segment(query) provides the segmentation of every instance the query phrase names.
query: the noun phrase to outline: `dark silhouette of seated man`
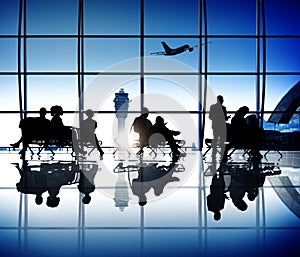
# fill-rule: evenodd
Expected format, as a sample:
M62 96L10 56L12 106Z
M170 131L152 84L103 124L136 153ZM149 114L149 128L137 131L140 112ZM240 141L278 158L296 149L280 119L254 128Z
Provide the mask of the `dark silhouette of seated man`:
M256 115L251 115L246 118L248 122L247 125L247 145L249 146L250 150L250 155L254 157L261 157L260 150L262 143L264 142L266 138L264 129L259 126L259 121Z
M91 109L87 109L85 113L87 116L87 118L81 122L80 129L80 138L83 142L87 142L92 144L92 145L96 147L99 152L101 157L103 156L104 152L101 147L97 138L95 131L97 127L97 121L96 121L93 119L94 113Z
M71 184L74 180L75 176L75 173L79 171L79 169L78 165L73 162L63 163L64 162L60 162L56 163L42 163L41 166L41 173L44 173L46 177L47 183L47 190L49 195L47 198L46 205L49 207L54 208L58 206L60 201L60 197L58 197L60 190L63 185L67 185Z
M149 145L149 130L152 126L151 120L147 119L149 115L149 111L148 108L144 107L142 109L141 115L135 119L132 125L134 132L138 133L139 134L139 138L140 150L136 153L139 155L143 154L143 148Z
M55 105L50 108L50 111L52 118L50 122L50 131L49 129L51 139L56 139L57 141L58 139L59 145L63 146L63 145L67 144L67 141L72 139L72 133L70 127L64 125L61 117L63 114L63 109L61 106Z
M218 221L219 220L221 219L221 212L224 208L225 203L225 199L227 199L227 197L225 193L225 184L223 174L221 171L219 174L217 173L213 176L212 181L210 187L210 193L207 197L207 206L208 210L214 213L214 220Z
M230 125L231 133L231 143L235 146L240 147L238 146L243 147L246 145L247 141L247 124L245 119L245 115L249 112L249 108L246 106L242 106L244 107L239 108L235 114L231 121L231 127Z
M217 97L217 103L210 106L209 115L209 117L212 121L213 138L212 143L212 159L214 160L216 156L217 150L217 145L220 145L219 146L223 155L225 149L226 133L226 121L231 117L227 115L227 110L225 106L223 104L224 101L223 96L219 95Z
M64 125L62 120L61 117L63 114L63 109L61 106L55 105L50 108L50 111L52 118L49 125L49 139L52 140L56 140L59 147L60 146L61 147L72 144L73 149L76 153L80 153L85 154L86 152L82 150L79 146L79 145L76 134L72 129L72 127Z
M32 140L45 140L45 142L48 138L48 134L50 121L46 118L47 110L43 107L41 107L39 113L40 117L29 117L20 121L20 123L19 127L20 127L22 131L22 135L18 142L10 145L15 148L19 147L19 146L22 141L23 146L22 150L18 153L23 157L24 157L28 146L28 144L32 142Z
M160 116L158 116L157 115L155 124L150 128L150 136L153 137L157 136L154 134L161 134L165 139L169 145L174 156L178 156L180 155L180 151L178 150L179 146L178 146L174 137L175 136L179 135L181 133L178 131L174 131L167 128L163 118Z
M242 211L246 211L248 207L247 203L243 199L246 193L247 187L244 179L239 172L238 173L232 174L231 175L231 183L229 189L230 194L230 198L231 198L233 203L238 210Z
M173 182L179 181L179 177L172 177L175 170L175 163L173 162L168 166L158 166L157 163L144 166L140 167L138 171L138 177L132 180L132 190L133 194L138 196L139 200L139 206L143 206L147 204L147 200L146 193L150 191L151 188L153 188L155 196L158 196L162 194L165 187L168 183Z
M22 193L27 194L31 194L36 195L35 199L35 203L38 205L42 204L43 200L42 194L47 191L46 177L45 174L35 171L33 171L30 169L39 167L38 165L30 166L24 161L21 169L19 166L19 164L15 164L15 166L18 170L20 175L20 180L16 185L17 190Z
M247 144L247 136L248 130L247 123L245 119L245 115L249 112L249 108L246 106L241 106L236 112L234 116L231 120L231 123L229 127L229 144L225 147L224 158L222 159L226 160L227 159L227 155L230 148L235 148L242 149L246 148Z

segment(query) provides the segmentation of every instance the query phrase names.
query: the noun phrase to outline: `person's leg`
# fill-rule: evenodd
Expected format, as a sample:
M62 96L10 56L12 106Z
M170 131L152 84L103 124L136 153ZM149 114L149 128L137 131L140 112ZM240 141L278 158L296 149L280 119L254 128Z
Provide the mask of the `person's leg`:
M13 148L18 148L21 142L23 141L22 136L21 137L16 143L10 144Z
M104 152L101 147L97 138L96 133L95 135L95 141L97 149L102 157L103 153L104 155Z

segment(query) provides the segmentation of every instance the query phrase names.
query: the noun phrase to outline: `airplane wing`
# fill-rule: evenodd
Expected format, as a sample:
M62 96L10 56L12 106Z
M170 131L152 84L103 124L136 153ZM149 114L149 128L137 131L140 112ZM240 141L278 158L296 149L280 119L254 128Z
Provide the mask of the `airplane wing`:
M162 51L160 52L155 52L149 53L152 55L166 55L166 52Z
M190 48L194 48L200 46L198 45L193 45L195 46L191 46ZM208 41L207 44L212 43L211 41ZM205 45L205 43L200 44L203 45Z

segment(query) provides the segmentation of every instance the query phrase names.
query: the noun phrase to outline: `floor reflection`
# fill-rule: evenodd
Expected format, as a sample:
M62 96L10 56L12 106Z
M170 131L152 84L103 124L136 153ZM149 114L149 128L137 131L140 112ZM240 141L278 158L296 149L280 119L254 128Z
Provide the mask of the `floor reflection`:
M299 153L285 152L279 162L277 154L268 153L268 160L264 159L258 161L244 158L237 152L230 161L216 168L215 173L211 172L209 159L202 161L200 152L190 151L185 158L175 161L167 156L158 160L147 158L115 158L109 153L101 160L83 160L77 162L64 155L56 155L53 161L44 156L39 160L21 161L16 153L5 153L0 155L0 204L4 207L0 215L0 236L3 243L1 254L5 256L121 256L233 256L248 255L263 256L270 254L278 256L296 251L298 247L295 241L299 236L300 229L299 208L300 168ZM279 240L282 244L273 244ZM285 240L287 234L290 239Z

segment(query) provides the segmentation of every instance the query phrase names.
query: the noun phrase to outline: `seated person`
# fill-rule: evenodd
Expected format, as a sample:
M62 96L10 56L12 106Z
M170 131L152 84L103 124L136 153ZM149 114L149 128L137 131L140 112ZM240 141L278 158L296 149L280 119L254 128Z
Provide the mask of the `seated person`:
M139 137L140 149L137 154L142 154L143 152L143 148L149 144L148 139L149 141L149 130L152 126L152 124L150 120L148 119L149 111L145 106L142 110L141 115L135 119L132 125L133 128L135 132L139 134Z
M58 146L62 146L69 145L71 140L74 151L80 153L85 154L86 152L79 148L78 140L76 140L76 136L74 131L72 131L71 127L67 126L64 125L62 120L60 116L64 115L63 114L63 109L61 106L55 105L50 108L51 116L53 116L50 122L49 129L49 139L53 139L58 141Z
M60 116L64 115L63 114L63 109L61 106L55 105L50 108L50 111L52 118L50 122L50 129L49 131L51 139L57 139L59 142L59 144L64 145L68 140L72 139L72 134L70 128L71 127L64 126L63 122Z
M80 137L82 141L91 143L92 145L96 146L100 154L100 156L103 156L104 153L100 146L99 142L95 133L95 129L97 128L97 121L91 118L94 116L94 112L90 109L89 109L84 113L87 115L87 119L86 119L81 122L80 129Z
M178 131L174 131L167 128L163 118L160 116L158 116L157 115L155 124L150 128L150 132L149 134L150 136L156 133L163 135L170 147L173 154L176 155L180 155L180 153L178 149L179 147L176 143L174 136L178 135L181 133Z
M15 148L19 147L19 146L22 141L23 145L23 149L19 152L23 157L25 153L29 143L31 143L31 141L35 139L40 140L47 140L48 131L50 122L46 117L47 112L45 108L41 107L39 113L40 117L29 117L20 121L20 123L19 127L20 127L22 131L22 135L20 139L15 143L10 145Z
M247 142L247 124L245 119L245 115L249 112L249 108L247 106L243 106L238 109L235 114L231 121L231 123L229 127L228 125L229 131L230 129L229 134L228 139L229 137L229 143L225 148L224 156L225 160L226 160L229 149L233 147L236 148L243 148L246 146Z

